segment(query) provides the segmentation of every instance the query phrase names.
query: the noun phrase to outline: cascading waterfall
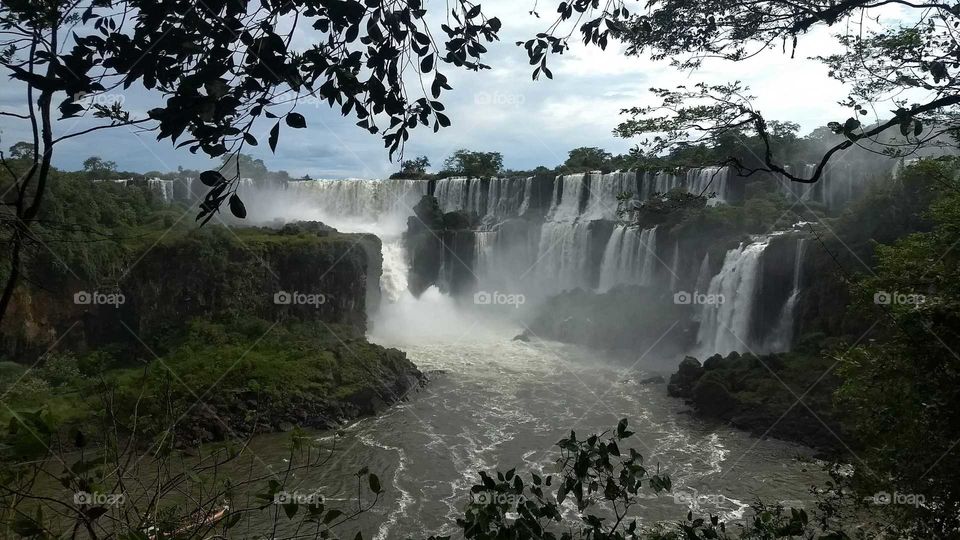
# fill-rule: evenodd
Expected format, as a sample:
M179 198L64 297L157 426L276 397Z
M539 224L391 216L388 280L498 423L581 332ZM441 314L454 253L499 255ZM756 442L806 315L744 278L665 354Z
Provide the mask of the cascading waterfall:
M699 268L698 275L694 290L696 293L700 293L708 289L710 281L710 274L709 276L710 265L709 252L704 254L704 257Z
M553 197L551 206L548 212L547 219L554 222L561 221L572 221L576 219L580 216L580 203L585 186L586 174L574 174L560 177L560 180L555 184Z
M427 183L407 180L350 180L320 180L289 182L287 189L297 201L305 203L322 214L340 221L382 222L394 218L403 218L412 214L412 208L427 191Z
M617 220L618 201L617 197L622 193L630 193L636 196L637 190L636 173L615 171L607 174L590 174L589 179L589 192L587 205L582 217L586 219L600 219Z
M437 181L436 187L434 193L440 207L443 212L448 212L467 209L467 195L470 180L466 178L445 178Z
M507 218L522 215L529 209L533 178L529 177L526 178L490 178L485 202L486 208L486 217L493 221L497 218Z
M816 202L831 210L838 210L850 203L865 186L864 172L843 164L828 164L823 170L819 180L815 183L810 184L794 182L783 176L777 177L781 192L795 200ZM803 164L801 175L805 178L811 178L815 173L818 164ZM792 173L795 168L788 165L785 170Z
M796 243L792 290L782 309L776 326L767 339L763 348L767 352L777 352L788 351L792 344L795 321L795 314L800 292L803 260L807 238L799 238Z
M754 348L749 339L750 324L754 303L755 291L758 279L760 259L771 239L768 235L748 244L743 244L727 252L723 265L719 273L711 279L706 296L697 298L701 304L700 325L697 337L697 347L700 355L707 356L717 353L725 355L733 351L744 352Z
M546 288L558 291L580 288L588 289L592 288L588 274L590 258L590 237L589 222L548 222L543 223L538 251L538 272L537 279L546 285Z
M676 291L679 278L679 274L680 270L679 266L680 256L679 242L675 241L673 249L673 253L670 268L670 291Z
M669 279L658 268L656 228L642 230L609 223L619 218L617 195L634 192L633 202L673 189L717 194L710 204L731 202L731 170L712 167L676 172L661 171L570 174L554 178L552 198L542 202L545 178L446 178L431 182L424 180L332 180L296 181L260 186L251 179L243 179L237 189L241 192L270 190L278 196L258 206L283 203L262 214L264 221L295 215L302 219L318 219L344 231L376 233L383 241L384 261L382 288L386 300L397 300L407 288L407 272L402 235L414 206L433 184L434 192L443 211L465 211L477 215L474 249L475 269L482 289L549 294L576 287L606 291L618 284L651 285L657 278L676 291L694 271L680 266L696 261L676 243L660 247L669 268ZM697 336L700 349L708 353L745 349L740 340L757 349L783 350L790 344L799 286L796 282L777 323L757 345L747 342L757 280L757 262L767 242L760 240L727 253L720 273L711 279L710 257L703 253L693 289L701 294L722 294L726 302L718 307L706 306L699 313L703 323ZM828 205L848 202L854 183L841 168L825 176L822 185L785 184L785 190L800 189L803 197ZM175 181L150 180L149 185L167 200L184 197ZM196 199L208 190L195 179L189 184ZM798 243L798 260L802 258L803 242ZM542 217L543 225L530 227ZM613 229L609 237L600 236ZM810 165L804 174L813 173Z
M473 271L479 281L484 282L491 274L494 264L494 252L497 235L497 231L479 231L475 233L474 256L474 266Z
M397 238L382 243L382 255L383 259L382 272L380 283L381 292L386 300L392 303L399 301L408 292L408 276L405 250L401 239Z
M617 225L610 238L605 249L601 266L598 291L605 292L617 285L624 284L649 285L653 278L656 256L656 227L642 230L638 233L636 229L623 225Z
M710 205L725 203L727 195L727 186L730 170L728 167L703 167L705 168L690 169L687 174L687 190L692 194L708 196L715 193L716 197L709 200Z
M284 204L277 211L284 215L296 214L308 218L318 219L344 232L365 232L375 234L382 240L383 265L380 286L384 298L391 302L396 302L408 293L408 270L402 234L405 229L407 218L413 214L412 208L427 191L427 182L404 180L315 180L309 181L290 182L287 189L275 194Z
M166 180L158 178L151 178L147 180L150 189L160 194L164 201L165 202L171 202L174 197L174 191L173 180Z

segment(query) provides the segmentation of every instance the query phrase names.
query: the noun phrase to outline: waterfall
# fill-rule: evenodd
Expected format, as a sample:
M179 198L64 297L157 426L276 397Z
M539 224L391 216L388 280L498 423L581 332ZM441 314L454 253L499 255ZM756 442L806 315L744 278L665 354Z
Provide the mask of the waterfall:
M529 209L533 195L533 177L526 177L523 182L523 198L519 208L518 214L523 215L527 213Z
M789 351L792 344L795 322L795 314L800 292L802 273L802 266L807 238L799 238L797 242L794 265L792 290L782 309L776 326L766 340L764 348L768 352L778 352Z
M590 231L588 222L548 222L543 223L538 250L538 270L537 279L542 281L548 290L559 291L577 288L592 289L588 274L590 262Z
M149 188L155 192L159 193L165 202L171 202L174 197L173 188L173 180L166 180L159 178L151 178L147 180Z
M679 259L680 253L678 241L675 241L670 269L670 291L676 291L679 278Z
M765 237L746 245L742 243L738 247L727 252L722 268L718 274L711 279L706 297L700 297L696 300L701 304L701 322L697 337L698 354L705 357L718 353L725 355L733 351L744 352L754 347L749 343L750 325L761 257L769 242L771 237Z
M698 293L708 290L710 281L709 268L710 264L709 259L709 252L705 254L700 266L697 279L694 290L697 294Z
M466 178L446 178L437 180L436 186L434 194L442 211L447 212L466 209L467 199L467 193L469 186L469 180Z
M397 302L408 290L408 274L405 250L401 238L396 238L382 243L382 255L383 261L380 287L383 297L392 303Z
M605 292L617 285L624 284L650 285L654 273L656 257L656 227L643 230L638 234L636 229L623 225L617 225L614 230L605 248L601 266L598 292Z
M622 193L637 193L636 173L615 171L607 174L590 174L588 202L583 217L587 219L598 219L617 220L618 203L617 196Z
M495 231L475 231L474 258L474 266L473 271L479 282L484 282L491 274L496 264L494 257L494 251L498 233Z
M412 208L427 191L427 182L408 180L391 180L375 181L374 180L319 180L290 182L286 190L274 193L274 197L283 203L274 208L264 208L248 204L248 208L261 212L275 211L279 217L296 215L302 219L316 219L345 232L363 232L375 234L381 239L383 263L380 287L384 298L391 302L396 302L407 293L408 268L402 237L407 218L413 215ZM275 216L265 213L257 217L267 221Z
M486 212L487 192L483 191L482 186L483 179L475 178L467 180L467 204L464 209L467 213L482 217Z
M379 223L400 217L404 225L406 216L412 215L412 208L427 191L427 182L408 180L367 180L349 179L347 180L318 180L289 182L287 189L299 203L307 204L318 211L322 217L331 220L331 225L336 226L333 222L358 221L369 223Z
M585 185L586 175L581 173L561 176L555 181L553 199L552 204L547 217L548 221L572 221L579 217L580 212L579 208L582 195Z
M664 171L658 171L653 178L653 192L662 193L666 193L680 186L680 181L679 177L671 173Z
M485 201L486 222L494 223L499 219L519 216L526 212L530 204L529 200L532 195L532 177L525 178L490 178Z
M687 176L687 190L694 195L701 195L708 196L715 192L716 197L708 201L712 205L724 203L728 200L727 193L727 187L730 170L728 167L703 167L705 168L689 169Z

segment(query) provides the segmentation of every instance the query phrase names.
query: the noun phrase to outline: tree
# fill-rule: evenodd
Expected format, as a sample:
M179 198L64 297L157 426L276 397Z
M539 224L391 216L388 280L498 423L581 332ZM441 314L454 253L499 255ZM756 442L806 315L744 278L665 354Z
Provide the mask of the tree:
M569 157L564 163L564 167L570 170L584 171L587 170L598 170L606 166L611 158L611 154L599 148L593 147L580 147L569 151Z
M769 122L753 105L747 88L738 82L718 85L700 84L669 89L652 89L663 105L626 109L627 118L615 131L622 137L646 136L641 143L655 152L700 142L715 143L724 136L744 132L758 136L762 144L760 153L749 161L732 156L722 162L737 167L742 174L775 173L796 182L813 183L819 180L829 159L856 145L901 156L927 146L944 144L943 133L956 133L960 83L954 54L960 47L953 29L960 21L960 10L953 2L895 3L904 11L903 24L889 23L877 13L891 2L817 0L800 3L783 0L712 2L690 2L686 0L653 0L639 13L630 13L622 0L611 0L600 4L589 2L563 2L551 27L533 39L517 43L526 49L536 76L553 77L547 66L547 56L565 51L577 25L583 41L605 48L612 38L626 42L628 55L650 54L655 61L667 59L679 69L696 71L708 57L748 63L764 50L782 47L792 57L800 40L809 32L826 26L837 32L841 53L819 58L828 66L830 76L850 85L851 91L844 103L853 111L849 117L829 124L832 130L843 138L817 156L817 166L808 178L790 172L776 156Z
M464 149L459 149L444 161L444 170L454 174L472 177L494 177L501 173L503 169L503 160L502 155L498 152L481 152L471 151Z
M405 175L421 175L425 174L427 169L430 165L429 159L425 156L419 156L411 160L406 160L402 162L400 172Z
M839 402L848 412L848 425L860 444L856 452L861 464L854 478L862 495L885 493L911 498L905 503L891 505L888 519L919 538L953 538L960 527L960 478L956 473L960 460L956 447L957 427L960 423L960 395L956 390L960 382L956 353L960 348L960 285L955 277L960 257L953 248L960 236L960 197L956 180L957 162L925 160L904 172L899 182L924 187L937 195L928 212L934 223L932 230L910 234L889 245L878 245L876 273L856 283L854 310L876 322L879 338L853 348L843 355L840 371L844 381L838 393Z
M322 101L357 119L360 128L381 136L391 155L401 150L412 129L422 124L437 129L451 125L438 98L450 87L441 68L442 64L474 71L488 68L481 61L486 43L496 39L501 23L467 0L456 0L448 5L448 23L431 30L421 0L385 3L350 0L318 4L307 0L284 2L217 2L186 6L181 0L111 0L90 3L11 1L0 5L0 67L22 84L25 110L0 110L0 116L27 124L36 153L26 170L16 171L3 161L14 187L5 194L2 224L11 253L0 305L0 322L7 310L19 277L26 238L43 202L56 145L104 128L134 127L216 158L260 143L255 127L269 123L268 144L275 152L282 129L304 128L307 120L294 109L306 100ZM199 219L210 220L226 201L235 214L246 214L235 192L241 171L226 177L215 171L200 178L211 188L200 207ZM123 99L108 99L135 85L147 89L159 104L143 117L123 108ZM82 129L57 129L57 120L82 117L93 119L95 125ZM310 26L309 40L294 40ZM419 97L404 82L415 79ZM312 43L300 50L291 44L303 41Z
M12 159L16 159L33 160L35 153L35 146L25 141L21 141L16 143L9 148L9 154Z
M241 171L244 178L262 179L268 174L268 170L263 160L255 158L247 154L241 153L236 154L222 155L220 171L237 171L238 175Z
M108 161L96 156L92 156L83 161L83 167L84 171L93 176L101 176L110 174L116 172L117 166L114 161Z

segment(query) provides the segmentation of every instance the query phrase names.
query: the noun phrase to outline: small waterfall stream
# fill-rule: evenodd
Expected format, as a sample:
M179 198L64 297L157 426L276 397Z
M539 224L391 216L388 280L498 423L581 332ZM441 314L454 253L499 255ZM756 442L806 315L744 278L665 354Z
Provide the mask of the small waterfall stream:
M754 294L759 275L758 268L763 253L769 244L771 238L767 236L748 244L743 243L738 247L727 252L722 268L718 274L711 279L705 300L701 307L701 322L697 337L697 348L700 356L709 356L716 353L725 355L733 351L744 352L754 348L749 339L750 325L754 302Z
M792 290L782 309L776 325L764 345L764 351L781 352L790 350L792 344L796 314L796 309L801 289L802 267L807 238L799 238L796 242Z

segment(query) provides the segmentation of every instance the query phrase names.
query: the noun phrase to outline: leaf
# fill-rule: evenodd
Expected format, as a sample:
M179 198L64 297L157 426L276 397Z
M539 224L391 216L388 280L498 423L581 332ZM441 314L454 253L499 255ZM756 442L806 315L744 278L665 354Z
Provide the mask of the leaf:
M379 479L376 475L371 473L368 477L368 481L369 485L371 491L378 494L382 492L382 488Z
M288 126L299 129L300 128L305 128L306 126L305 118L300 113L292 112L287 114L285 119Z
M270 131L268 141L271 151L275 153L279 135L280 124L278 121Z
M252 146L256 146L258 143L257 139L251 134L249 133L245 133L244 135L244 139L246 143L251 145Z
M103 506L97 506L86 509L84 512L88 519L95 520L109 511Z
M220 172L212 170L201 172L200 179L203 184L212 187L226 182L226 180Z
M427 73L431 71L433 67L434 59L434 55L430 54L422 58L420 65L421 71L423 73Z
M915 136L919 136L922 132L923 128L922 122L919 120L915 120L914 123L914 134Z
M342 515L342 511L335 509L331 509L326 515L323 520L324 524L328 524L332 522L340 516Z
M240 198L236 194L232 194L229 200L229 204L231 213L238 218L243 219L246 217L247 213L244 205Z
M293 502L283 505L284 511L288 519L292 519L296 514L299 508L299 504Z

